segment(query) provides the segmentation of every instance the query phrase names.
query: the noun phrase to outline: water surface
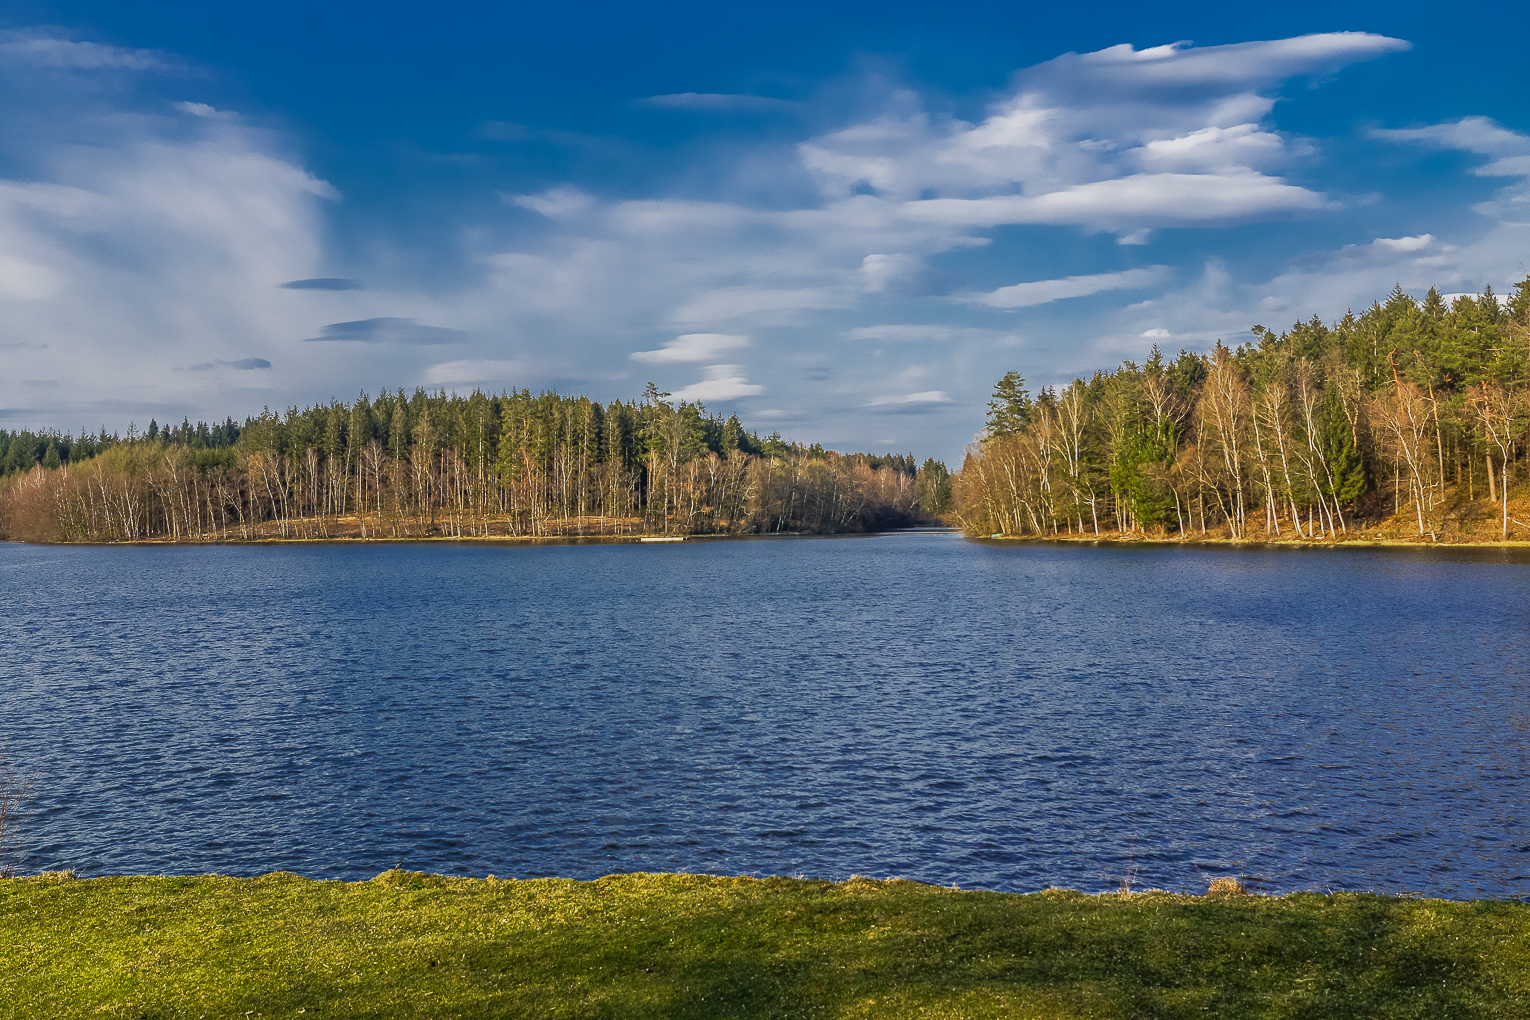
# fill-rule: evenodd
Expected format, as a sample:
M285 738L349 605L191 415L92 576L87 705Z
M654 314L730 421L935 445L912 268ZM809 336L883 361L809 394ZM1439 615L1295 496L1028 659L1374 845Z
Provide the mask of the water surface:
M1530 894L1529 563L1503 552L1041 546L918 534L865 538L523 548L437 545L137 548L0 546L0 738L37 784L25 869L71 867L81 874L297 871L315 877L360 878L393 866L470 875L591 877L630 870L845 876L856 873L1007 890L1135 884L1199 890L1211 875L1245 872L1266 890L1363 888L1462 897Z

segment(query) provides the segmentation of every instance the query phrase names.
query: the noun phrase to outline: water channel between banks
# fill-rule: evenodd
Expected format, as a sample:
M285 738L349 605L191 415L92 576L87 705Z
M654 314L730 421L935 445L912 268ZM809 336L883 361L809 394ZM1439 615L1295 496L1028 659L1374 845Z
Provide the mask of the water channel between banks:
M1374 889L1456 897L1530 895L1530 554L1509 550L1279 549L983 543L944 533L848 539L537 547L442 545L211 547L0 547L0 736L12 761L37 779L23 870L70 867L82 874L294 871L314 877L364 878L394 865L449 874L584 877L634 870L845 877L855 873L1009 890L1154 886L1200 891L1211 876L1246 872L1257 889Z

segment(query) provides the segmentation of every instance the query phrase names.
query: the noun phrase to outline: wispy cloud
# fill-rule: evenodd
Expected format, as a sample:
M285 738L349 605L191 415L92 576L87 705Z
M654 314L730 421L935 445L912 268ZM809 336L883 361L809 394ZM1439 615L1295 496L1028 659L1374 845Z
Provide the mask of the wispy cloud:
M745 375L745 366L723 364L709 366L703 370L703 380L684 387L672 394L675 400L701 402L721 402L765 393L765 386L750 383Z
M549 218L555 219L590 209L595 205L595 197L573 186L565 186L550 189L538 194L502 195L503 201L538 213Z
M1040 305L1059 300L1086 296L1108 291L1145 288L1161 283L1171 271L1165 265L1111 273L1075 276L1058 279L1027 282L1004 287L987 293L974 294L964 297L967 302L995 308L1012 309Z
M386 378L437 386L572 386L609 395L635 392L650 365L686 400L731 401L773 394L768 414L814 438L860 416L885 438L904 414L909 436L958 450L993 379L1012 366L1037 379L1170 340L1193 347L1247 327L1266 301L1303 309L1345 299L1376 276L1413 281L1433 272L1455 289L1469 289L1483 259L1450 249L1448 230L1416 217L1374 227L1299 258L1294 240L1267 258L1281 267L1254 282L1200 262L1238 224L1312 217L1343 225L1349 198L1325 171L1324 140L1283 131L1274 111L1292 79L1318 79L1408 45L1376 35L1340 33L1221 47L1112 47L1023 68L975 114L951 115L963 102L863 75L851 101L829 87L807 104L746 94L677 93L634 101L652 112L624 122L673 126L675 114L728 127L664 151L664 173L609 176L609 161L538 162L529 170L487 139L610 154L626 143L509 122L483 123L477 148L506 159L503 179L483 179L478 198L501 186L501 205L440 221L472 226L426 239L449 263L411 277L397 248L352 243L362 203L331 222L337 191L294 160L303 146L234 112L186 100L185 83L159 77L173 57L78 43L57 33L0 34L0 69L43 97L68 76L78 79L57 140L0 142L6 165L44 168L0 185L0 337L25 365L0 390L25 376L58 377L93 401L130 389L149 405L196 390L212 411L266 383L272 400L318 398ZM1520 136L1480 117L1385 138L1394 144L1462 146L1482 157L1476 173L1519 176L1530 151ZM985 289L1045 262L1033 247L1071 236L1067 276ZM101 86L110 69L139 74L131 89ZM196 363L173 387L154 366ZM275 367L240 370L251 350L265 352ZM1135 249L1080 240L1100 231ZM337 321L319 328L316 301ZM364 223L383 239L391 224ZM0 111L0 128L23 117Z
M207 372L222 368L228 368L236 370L262 370L271 368L271 362L262 358L250 357L233 361L217 360L188 366L186 370L196 372Z
M1477 204L1472 209L1486 217L1522 219L1530 216L1530 135L1506 129L1486 117L1467 117L1456 121L1408 129L1372 129L1371 136L1384 141L1418 144L1437 149L1450 149L1496 158L1471 170L1474 175L1486 177L1518 177L1522 180L1500 190L1491 201Z
M158 51L143 49L129 49L85 41L75 41L43 31L0 31L0 59L45 68L89 71L98 70L159 71L177 69L180 64Z
M1391 142L1423 144L1434 148L1451 149L1491 156L1515 155L1524 153L1530 146L1530 138L1502 127L1488 117L1472 116L1454 121L1414 128L1397 129L1373 128L1370 132L1371 137Z
M775 98L745 94L728 94L687 92L683 93L650 96L636 101L636 105L659 109L711 112L777 113L792 112L802 108L802 103Z
M423 382L430 386L465 386L483 384L506 383L527 374L528 369L524 363L512 360L494 359L465 359L440 363L429 367L424 373Z
M1016 331L934 324L891 323L887 324L851 328L844 331L844 339L854 341L876 341L902 343L946 343L950 342L995 344L1009 346L1019 343L1023 337Z
M323 327L319 337L308 338L308 342L344 341L370 343L392 343L422 345L462 343L468 336L464 331L420 324L414 318L380 317L329 324Z
M670 341L666 341L659 350L633 352L630 356L633 360L651 364L697 362L711 360L723 352L741 349L751 345L749 336L711 333L683 334Z
M359 290L363 288L362 281L354 279L322 277L287 281L279 285L282 289L303 290L340 291Z
M902 407L912 405L925 405L951 403L951 399L944 390L931 390L913 393L884 395L870 401L864 406L871 407Z

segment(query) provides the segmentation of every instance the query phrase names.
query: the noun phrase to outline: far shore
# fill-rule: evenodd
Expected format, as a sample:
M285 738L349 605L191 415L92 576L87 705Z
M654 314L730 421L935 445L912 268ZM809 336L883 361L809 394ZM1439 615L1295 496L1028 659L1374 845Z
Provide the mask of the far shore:
M114 547L161 546L350 546L420 544L522 546L677 544L706 542L822 538L864 538L904 534L963 533L958 526L926 525L907 528L841 533L797 532L673 535L656 534L470 535L389 535L361 537L357 535L299 537L261 536L185 540L155 537L131 541L35 543L17 541L13 544ZM1530 549L1530 539L1481 539L1456 535L1439 539L1383 537L1372 532L1331 538L1255 537L1239 539L1213 535L1162 535L1113 531L1099 533L1062 533L1054 535L962 534L971 541L1024 544L1101 545L1140 545L1186 547L1318 549L1408 549L1507 550Z
M236 537L193 540L157 538L110 542L29 542L11 540L11 544L94 547L181 546L285 546L419 544L483 545L598 545L679 544L700 542L827 538L865 538L900 534L935 533L958 533L961 529L935 526L860 532L772 532L768 533L672 535L654 534L604 535L470 535L360 536L298 537L265 536L244 538Z
M1108 532L1099 534L1017 535L969 535L973 540L1041 544L1199 546L1312 549L1375 548L1525 549L1530 548L1530 539L1484 540L1456 537L1439 539L1378 537L1374 535L1343 536L1330 539L1271 537L1237 539L1214 536L1159 536L1139 533Z

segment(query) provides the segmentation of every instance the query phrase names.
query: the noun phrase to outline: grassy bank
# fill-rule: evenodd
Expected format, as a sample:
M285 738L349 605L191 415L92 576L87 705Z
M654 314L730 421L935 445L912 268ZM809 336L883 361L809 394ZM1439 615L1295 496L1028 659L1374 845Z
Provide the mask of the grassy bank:
M1530 905L1419 900L1353 894L1272 896L1092 895L1055 891L1025 896L948 890L905 882L766 880L631 874L591 882L466 880L391 871L368 883L319 882L281 873L257 878L25 878L0 881L0 1017L204 1017L281 1016L409 1017L1413 1017L1530 1017Z

